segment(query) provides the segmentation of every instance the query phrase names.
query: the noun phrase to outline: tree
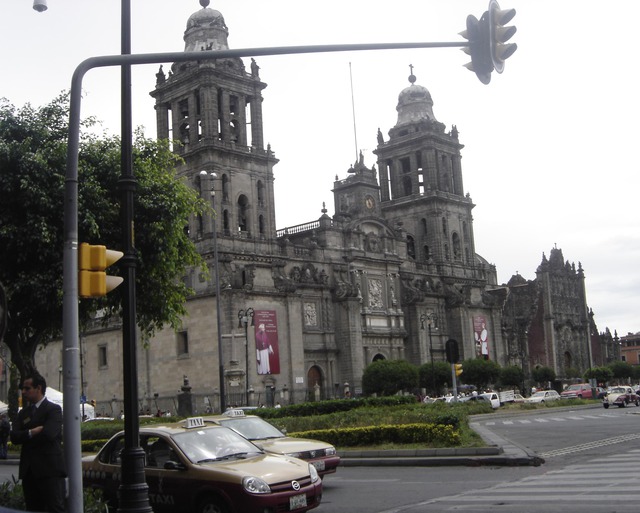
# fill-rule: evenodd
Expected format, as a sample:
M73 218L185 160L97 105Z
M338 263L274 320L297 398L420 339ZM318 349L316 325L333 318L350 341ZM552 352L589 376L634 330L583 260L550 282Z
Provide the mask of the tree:
M555 372L552 368L544 366L536 367L532 370L532 379L539 385L543 385L544 388L546 388L548 382L552 382L556 380L556 376Z
M613 377L613 372L610 367L592 367L585 372L584 377L585 381L589 381L591 379L595 379L598 384L605 384L609 382Z
M364 371L362 383L363 387L363 391L366 395L377 394L382 396L389 395L393 395L401 391L414 391L418 386L418 368L410 363L403 360L378 360L367 366Z
M419 367L419 386L428 390L436 397L441 395L441 387L446 386L452 387L452 380L451 365L445 362L434 362L433 367L431 363L425 363ZM434 386L434 380L435 382L435 390L433 390Z
M33 358L37 348L60 336L62 325L62 304L63 208L69 109L67 95L61 95L46 106L36 109L28 105L18 110L6 100L0 100L0 279L6 289L8 318L5 342L11 350L12 362L21 375L34 367ZM208 207L188 185L176 178L174 171L180 160L171 152L167 141L161 142L146 139L138 130L135 137L133 156L134 172L138 181L134 208L137 227L135 244L138 258L136 282L137 296L137 324L146 338L167 324L175 328L186 311L184 304L191 291L179 278L187 266L201 266L203 262L185 229L191 216L202 214ZM121 246L119 212L120 140L115 137L100 137L87 133L82 136L79 154L79 240L116 249ZM99 309L104 323L119 315L122 302L118 288L103 299L81 301L80 322L85 325ZM82 123L84 128L92 128L96 122L90 119Z
M628 362L620 361L616 361L609 364L614 379L619 380L625 380L633 376L633 367Z
M464 383L475 385L479 389L486 389L489 385L497 382L500 375L500 368L499 364L492 360L486 360L482 358L476 358L463 361L463 373L461 378Z
M524 380L524 372L520 366L514 365L503 367L500 371L499 380L500 384L504 387L513 388L518 388L522 387Z

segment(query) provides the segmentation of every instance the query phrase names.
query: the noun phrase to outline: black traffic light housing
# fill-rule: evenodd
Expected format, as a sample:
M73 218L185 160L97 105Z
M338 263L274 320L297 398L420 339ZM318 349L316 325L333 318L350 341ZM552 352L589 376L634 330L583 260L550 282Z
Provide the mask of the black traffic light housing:
M446 359L448 363L454 364L459 361L459 350L457 341L454 339L448 339L445 344L445 349Z
M496 0L490 0L488 11L485 11L479 21L474 15L468 15L466 23L467 29L459 34L470 42L468 46L461 49L471 56L471 62L464 66L475 73L483 84L490 84L491 74L494 70L499 73L503 73L505 60L517 50L517 44L505 44L516 32L516 26L505 27L504 25L513 19L516 13L515 9L501 10Z

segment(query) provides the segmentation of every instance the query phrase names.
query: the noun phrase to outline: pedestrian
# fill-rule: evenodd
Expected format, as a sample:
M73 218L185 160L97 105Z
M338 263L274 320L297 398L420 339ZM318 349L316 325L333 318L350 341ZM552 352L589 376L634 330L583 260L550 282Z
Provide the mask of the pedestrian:
M8 440L10 432L11 427L9 422L5 413L1 413L0 416L0 459L6 459L8 454Z
M19 466L19 477L22 481L24 497L27 511L38 512L65 513L65 486L66 468L62 446L62 410L60 406L47 400L45 396L46 390L46 380L36 372L25 377L22 384L23 407L19 412L10 434L11 443L22 445Z

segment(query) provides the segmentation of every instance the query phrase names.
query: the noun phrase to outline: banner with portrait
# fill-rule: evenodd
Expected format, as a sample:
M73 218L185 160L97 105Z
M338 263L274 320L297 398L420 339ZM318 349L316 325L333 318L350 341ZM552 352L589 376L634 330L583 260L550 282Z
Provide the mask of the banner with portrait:
M485 316L473 316L473 325L476 357L483 358L487 361L489 358L489 348L490 342L488 334L487 323Z
M261 375L276 374L280 374L278 334L277 315L275 310L254 310L254 323L257 367L257 374Z

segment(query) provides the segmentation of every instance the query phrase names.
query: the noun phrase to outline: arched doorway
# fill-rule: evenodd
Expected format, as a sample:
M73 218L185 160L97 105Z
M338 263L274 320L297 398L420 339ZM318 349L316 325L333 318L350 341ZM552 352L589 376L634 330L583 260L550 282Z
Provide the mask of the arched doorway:
M322 399L324 395L324 387L321 369L317 366L313 365L315 366L310 367L307 374L307 382L308 386L307 393L307 398L312 401Z

